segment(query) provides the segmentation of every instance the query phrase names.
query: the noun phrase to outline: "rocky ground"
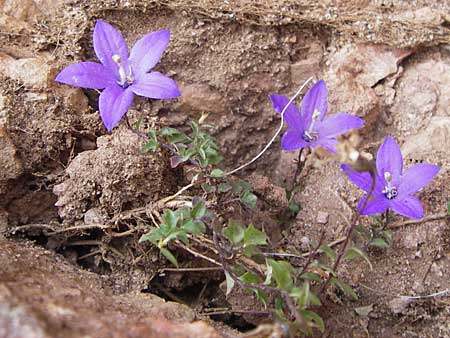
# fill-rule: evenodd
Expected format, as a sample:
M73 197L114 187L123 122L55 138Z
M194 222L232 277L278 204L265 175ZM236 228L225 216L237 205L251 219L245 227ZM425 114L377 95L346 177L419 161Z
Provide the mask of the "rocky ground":
M224 322L242 330L253 327L252 318L227 317L215 322L199 315L194 300L179 299L192 307L169 303L147 292L152 291L168 299L182 298L207 284L205 297L220 304L227 301L219 285L223 280L221 273L160 273L170 265L149 246L136 243L146 225L137 217L128 223L119 216L174 193L187 182L181 170L171 170L166 153L140 154L141 140L122 125L107 134L98 115L98 92L56 84L53 77L65 66L79 60L95 60L91 36L96 19L102 19L120 29L130 46L145 33L163 28L172 30L171 42L156 70L175 78L183 95L177 100L163 101L135 100L129 114L133 123L143 113L145 125L184 128L188 120L205 112L223 152L226 167L232 168L251 158L266 143L278 126L279 119L266 95L273 93L292 95L309 76L327 81L330 113L347 111L366 119L365 127L346 141L358 143L361 150L374 154L386 134L397 138L408 165L423 162L441 165L440 175L419 194L427 214L423 222L407 223L400 217L393 219L394 244L386 251L369 251L374 270L361 263L344 266L341 272L359 294L360 300L354 303L331 296L319 311L327 323L326 337L450 337L450 308L448 297L407 303L399 301L398 295L424 295L450 288L450 230L446 210L450 195L450 50L449 1L324 1L314 5L307 1L226 1L0 0L0 189L0 337L202 337L237 336L241 333L226 326ZM308 156L300 193L295 198L302 208L295 222L289 229L274 229L274 223L264 225L274 230L276 245L297 250L326 228L326 240L339 240L361 194L341 173L335 159L318 150ZM253 183L261 195L272 196L255 220L263 224L270 209L286 202L280 187L294 174L298 152L281 153L278 140L266 154L240 176L254 173ZM206 266L203 260L186 255L192 266ZM239 308L240 295L235 293L227 302ZM119 234L132 224L135 230L125 236ZM366 306L363 314L353 311Z

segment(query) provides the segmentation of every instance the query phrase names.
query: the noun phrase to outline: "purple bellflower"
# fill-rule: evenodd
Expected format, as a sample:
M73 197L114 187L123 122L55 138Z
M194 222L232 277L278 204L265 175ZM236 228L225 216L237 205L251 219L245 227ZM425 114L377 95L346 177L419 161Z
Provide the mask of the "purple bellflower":
M367 194L361 199L358 205L358 211L363 215L368 215L382 213L390 209L396 213L406 217L418 219L422 218L424 214L423 208L418 198L412 195L425 186L438 174L440 167L428 164L417 164L408 169L403 174L403 158L399 147L397 143L392 137L388 136L384 141L378 151L376 162L376 176L374 188L371 198L363 210L361 210L364 203L367 197ZM361 173L353 171L348 165L341 165L342 168L353 183L367 192L371 190L372 180L371 175L367 172Z
M158 62L167 46L170 38L170 32L166 30L157 31L146 35L136 42L129 54L127 45L120 32L108 23L101 21L97 21L93 32L93 43L95 52L101 63L91 62L82 62L71 65L62 70L56 77L56 81L67 84L84 88L97 89L104 89L99 98L99 112L105 127L109 131L116 126L125 114L132 103L134 94L155 99L166 99L180 96L180 92L175 81L158 72L149 72Z
M288 129L283 136L281 143L282 149L286 151L309 147L322 147L334 154L336 154L335 146L337 143L336 137L349 131L363 126L364 121L358 117L345 113L341 113L325 118L328 106L327 99L327 88L324 81L320 80L311 87L305 95L302 102L300 112L293 102L284 113L284 118L288 126ZM289 100L287 97L279 95L270 95L275 111L281 113L284 107L288 104Z

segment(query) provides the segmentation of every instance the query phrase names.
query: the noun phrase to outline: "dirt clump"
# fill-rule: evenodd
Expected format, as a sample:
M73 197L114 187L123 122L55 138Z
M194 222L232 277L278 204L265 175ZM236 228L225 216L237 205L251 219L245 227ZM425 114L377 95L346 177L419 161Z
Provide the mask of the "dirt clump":
M97 220L107 220L115 216L118 212L135 208L157 200L161 196L167 195L171 191L174 180L174 172L169 169L167 157L160 154L144 154L140 152L143 143L139 136L124 128L120 128L111 135L103 136L97 139L97 149L80 153L69 165L66 169L66 176L53 190L58 197L57 203L59 215L65 220L69 222L92 216L93 210L97 213Z

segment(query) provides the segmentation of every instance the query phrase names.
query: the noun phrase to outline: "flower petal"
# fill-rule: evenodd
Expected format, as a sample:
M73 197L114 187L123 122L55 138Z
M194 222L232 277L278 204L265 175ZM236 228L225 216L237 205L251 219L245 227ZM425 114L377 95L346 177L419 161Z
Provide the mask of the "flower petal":
M401 182L398 188L399 195L402 196L407 195L411 195L425 186L439 173L440 167L435 165L425 164L418 164L406 170L401 179Z
M422 218L424 214L423 206L418 198L414 196L404 196L402 197L398 197L391 200L390 203L392 210L401 215L406 217L418 219Z
M401 152L399 147L395 139L388 135L380 147L378 151L376 162L377 170L379 176L384 177L384 172L388 172L392 175L393 185L398 184L400 177L402 173L403 164L403 160Z
M55 80L61 83L85 88L98 89L102 89L114 84L115 80L111 72L101 64L93 62L82 62L70 65L62 70L57 76Z
M134 96L132 91L128 88L125 90L118 85L114 85L106 88L101 94L99 98L99 107L100 115L105 126L108 131L109 131L117 125L127 111L131 104Z
M364 121L358 117L345 113L340 113L331 116L327 118L322 121L317 121L314 129L317 131L320 137L335 137L343 134L351 130L362 127L364 125Z
M180 96L181 94L177 85L174 80L158 72L152 72L150 73L146 73L141 75L130 88L137 95L155 99L162 99L175 98Z
M286 151L290 150L294 150L307 147L308 143L304 141L301 137L299 132L296 130L288 129L283 136L281 143L282 149Z
M321 138L319 135L319 138L315 141L310 144L311 147L315 147L318 146L323 148L333 154L337 155L337 152L335 147L337 144L338 143L336 139L334 138Z
M372 178L369 172L363 172L361 173L354 170L348 165L342 163L341 168L346 174L350 180L351 181L357 186L367 192L370 190L372 182Z
M94 50L98 58L104 66L111 70L114 74L118 75L118 65L113 61L112 56L116 55L120 56L122 64L126 70L128 67L128 48L124 39L121 33L108 23L98 20L96 23L94 30L93 37Z
M387 199L383 196L373 197L373 194L371 198L371 199L364 208L364 210L362 210L362 208L368 195L365 195L360 201L357 208L358 212L362 215L369 215L381 213L385 212L389 207L390 205L389 200Z
M301 116L299 111L295 104L291 103L284 113L284 120L290 128L298 130L300 133L304 131L302 124ZM290 101L287 97L280 95L273 94L268 96L271 99L274 109L277 113L281 113L286 106Z
M135 74L141 74L146 73L156 65L160 59L164 51L167 47L170 37L170 31L166 30L160 30L146 35L137 41L131 50L130 55L129 61L131 62L132 68Z
M315 110L319 111L320 114L317 120L320 121L323 119L327 111L327 88L325 82L322 80L320 80L311 87L305 95L302 101L301 110L302 124L306 130L310 125L312 120L312 116Z

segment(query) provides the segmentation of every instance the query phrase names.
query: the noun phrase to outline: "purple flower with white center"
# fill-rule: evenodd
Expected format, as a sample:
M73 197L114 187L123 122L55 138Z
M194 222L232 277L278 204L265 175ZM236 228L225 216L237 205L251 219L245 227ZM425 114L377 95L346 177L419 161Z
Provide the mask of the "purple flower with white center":
M97 21L94 29L93 38L94 50L101 64L93 62L82 62L68 66L57 75L56 81L84 88L97 89L104 89L99 98L99 112L105 126L108 131L115 127L126 113L134 98L134 94L155 99L166 99L180 97L180 92L175 81L158 72L149 72L158 62L167 46L170 38L170 32L166 30L157 31L146 35L136 42L129 55L127 45L120 32L108 23L101 21Z
M392 137L388 136L384 141L378 151L376 162L376 176L374 188L370 199L363 211L361 209L367 197L367 194L361 199L358 205L358 211L363 215L368 215L382 213L390 209L399 214L406 217L418 219L422 218L424 214L423 208L419 199L412 195L425 186L438 174L440 167L428 164L418 164L408 169L403 174L403 158L399 147L397 143ZM372 180L371 175L367 172L361 173L353 171L347 164L341 166L351 181L359 187L367 192L371 190Z
M284 151L293 150L308 147L322 147L334 154L337 153L335 147L337 143L336 137L349 131L363 126L364 121L358 117L345 113L341 113L325 118L328 106L327 99L327 88L324 81L320 80L311 87L305 95L302 102L300 112L293 102L284 113L284 119L289 127L283 136L281 144ZM281 113L284 108L290 101L287 97L279 95L270 95L275 111Z

